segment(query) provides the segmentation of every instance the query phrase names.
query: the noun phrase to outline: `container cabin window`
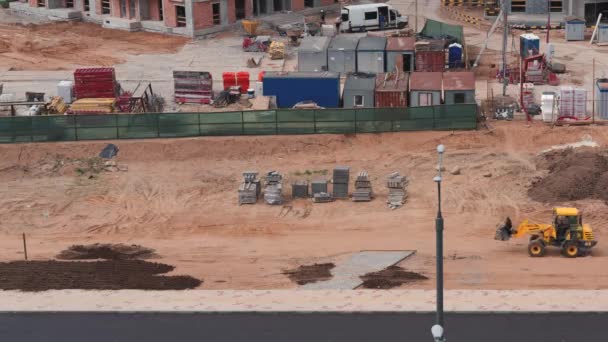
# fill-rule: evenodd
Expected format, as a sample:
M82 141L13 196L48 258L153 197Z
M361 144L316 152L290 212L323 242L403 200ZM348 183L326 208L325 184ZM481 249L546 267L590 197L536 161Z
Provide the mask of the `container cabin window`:
M365 20L376 20L377 18L377 12L365 12Z
M431 106L432 104L432 93L419 93L419 106Z
M347 13L342 13L341 16L341 21L346 22L349 20L349 14Z
M354 98L354 106L357 107L363 107L364 105L364 97L361 95L355 95Z
M454 96L454 103L459 104L461 104L465 103L465 94L463 93L455 93Z

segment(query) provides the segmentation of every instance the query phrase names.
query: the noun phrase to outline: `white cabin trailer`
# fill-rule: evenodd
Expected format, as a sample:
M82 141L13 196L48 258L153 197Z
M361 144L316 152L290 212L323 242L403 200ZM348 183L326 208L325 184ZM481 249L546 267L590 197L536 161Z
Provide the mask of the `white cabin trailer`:
M381 17L385 19L384 29L404 28L408 23L408 17L402 15L394 8L390 5L385 3L375 3L371 4L365 4L345 6L341 9L340 24L340 32L351 32L373 30L381 29L380 21Z

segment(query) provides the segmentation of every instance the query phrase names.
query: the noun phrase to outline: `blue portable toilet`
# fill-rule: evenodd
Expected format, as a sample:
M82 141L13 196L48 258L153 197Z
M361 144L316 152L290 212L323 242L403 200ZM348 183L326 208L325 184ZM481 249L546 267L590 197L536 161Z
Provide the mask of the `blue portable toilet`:
M448 57L449 64L449 68L458 68L463 67L462 58L462 45L457 43L452 43L454 44L449 45L448 50L449 50Z
M520 53L522 58L524 58L531 55L535 55L539 54L540 48L540 38L532 33L528 33L520 35Z

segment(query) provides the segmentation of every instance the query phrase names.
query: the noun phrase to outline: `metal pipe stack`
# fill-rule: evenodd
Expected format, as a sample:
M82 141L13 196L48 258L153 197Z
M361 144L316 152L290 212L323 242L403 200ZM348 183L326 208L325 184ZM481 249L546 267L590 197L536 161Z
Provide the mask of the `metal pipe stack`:
M346 166L337 166L333 171L333 198L339 198L343 199L349 197L348 193L349 177L349 172L350 168Z
M353 193L352 200L355 202L364 202L371 201L373 195L371 182L367 171L361 171L358 175L355 181L355 190Z
M265 177L266 182L264 192L264 199L267 204L278 205L282 204L282 175L276 171L269 171Z
M387 202L389 209L396 209L402 206L407 198L407 193L406 188L408 181L405 176L401 176L398 172L394 172L388 176L387 183L388 190L389 190Z
M259 172L251 171L246 171L242 173L244 180L240 185L238 191L238 197L239 205L246 204L254 204L256 203L261 191L260 181L257 178Z

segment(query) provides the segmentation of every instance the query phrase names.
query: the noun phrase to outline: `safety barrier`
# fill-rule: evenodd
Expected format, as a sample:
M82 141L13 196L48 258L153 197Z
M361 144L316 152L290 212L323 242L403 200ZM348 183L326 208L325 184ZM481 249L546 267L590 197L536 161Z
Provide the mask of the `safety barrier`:
M335 133L341 134L431 130L467 130L476 128L477 112L477 104L459 104L424 107L351 109L289 110L279 109L275 110L201 113L165 113L53 116L11 117L0 118L0 143L60 141L98 140L209 136L300 134L312 134Z

